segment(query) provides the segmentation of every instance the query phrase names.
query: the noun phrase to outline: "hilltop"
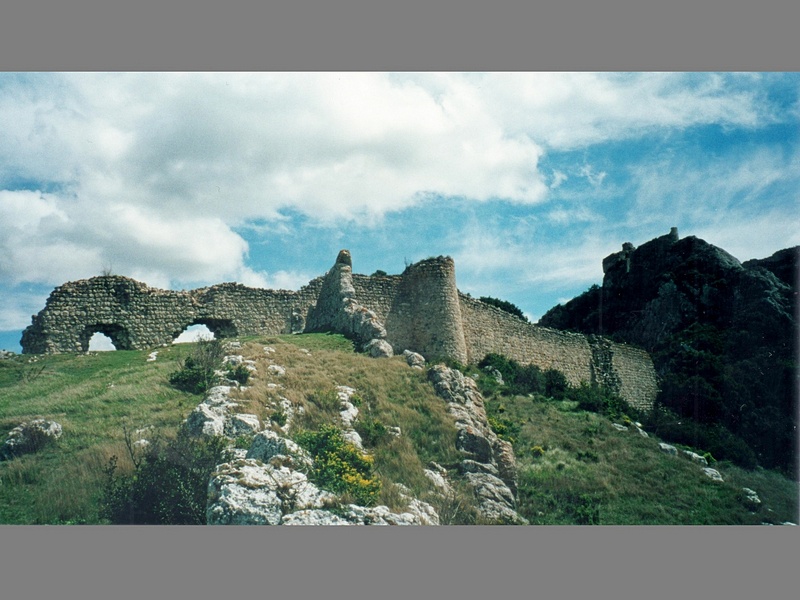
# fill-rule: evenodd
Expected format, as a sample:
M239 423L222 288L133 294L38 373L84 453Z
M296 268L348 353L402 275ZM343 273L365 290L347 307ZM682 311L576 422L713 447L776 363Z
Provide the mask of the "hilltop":
M676 230L636 247L629 243L603 260L604 277L602 286L593 286L582 295L545 313L539 325L581 333L605 335L616 341L639 345L650 353L661 384L657 405L672 410L681 419L690 419L699 425L692 433L673 431L675 435L725 438L730 453L740 464L779 467L796 477L797 463L797 283L800 246L783 250L766 259L741 262L722 249L692 235L681 239Z
M352 343L341 335L304 334L245 338L231 351L254 370L243 389L232 384L229 397L239 413L256 415L255 428L229 439L236 452L250 452L259 430L303 440L302 431L320 432L330 425L346 433L337 388L350 388L348 401L359 413L349 428L359 433L371 469L361 479L376 495L372 508L358 513L396 520L418 507L431 506L441 524L502 522L486 518L486 488L475 485L477 475L492 475L512 484L516 514L530 524L747 524L797 522L797 486L776 472L760 469L747 470L723 460L711 465L725 481L712 480L684 449L702 457L706 449L675 446L674 454L665 452L645 421L637 428L635 413L608 416L581 408L579 401L555 398L544 393L518 394L485 370L458 365L413 367L406 356L375 359L356 351ZM169 383L172 375L197 346L180 344L150 350L12 357L0 365L0 441L19 423L38 417L60 422L64 435L41 450L0 462L0 523L101 523L109 460L117 455L117 477L132 473L135 468L125 441L172 439L201 404L214 408L203 396L179 390ZM482 405L490 430L472 437L459 433L459 421L441 387L443 368L453 374L447 386L468 391L475 405ZM212 465L218 493L232 471ZM442 495L434 473L442 476L451 491ZM501 471L508 464L514 464L514 478ZM340 508L336 518L356 518ZM501 454L512 448L513 463ZM758 504L743 489L756 491ZM275 470L287 466L268 461ZM208 477L200 486L208 491Z

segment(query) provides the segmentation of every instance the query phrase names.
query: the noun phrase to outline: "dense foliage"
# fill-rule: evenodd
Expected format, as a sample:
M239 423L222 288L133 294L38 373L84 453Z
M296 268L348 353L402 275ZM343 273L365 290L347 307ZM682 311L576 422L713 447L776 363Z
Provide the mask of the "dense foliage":
M181 431L175 439L167 441L153 439L140 454L135 448L126 431L126 441L134 467L132 472L118 473L118 457L113 455L106 470L106 480L101 503L101 516L114 524L146 524L197 525L206 523L206 503L209 477L217 465L227 460L226 441L223 437L193 438Z
M381 481L372 475L373 457L364 453L343 438L341 430L332 425L321 425L319 431L301 431L296 434L295 440L312 455L315 463L309 477L321 487L337 493L349 496L355 503L366 506L374 506L378 500L381 488Z
M528 320L519 307L510 302L495 298L483 296L478 299L482 302L494 306L502 310L518 317L527 322Z

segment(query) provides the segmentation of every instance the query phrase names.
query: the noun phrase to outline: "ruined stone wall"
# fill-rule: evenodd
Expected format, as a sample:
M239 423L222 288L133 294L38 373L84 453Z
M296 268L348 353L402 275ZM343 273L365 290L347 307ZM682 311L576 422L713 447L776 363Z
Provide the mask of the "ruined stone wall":
M354 273L352 282L355 289L355 296L362 305L374 312L381 321L385 323L397 296L402 280L402 275L372 276L361 275Z
M657 375L650 355L642 349L622 344L612 344L613 353L612 360L613 368L621 383L619 394L627 403L637 409L650 410L658 393Z
M204 324L219 337L242 335L287 333L303 330L305 318L319 291L320 280L314 280L298 292L249 288L239 284L227 283L188 292L180 292L151 288L140 282L122 276L105 276L63 284L52 292L43 310L33 317L32 325L23 332L21 344L25 353L86 352L92 334L99 332L109 336L117 349L146 349L170 343L190 325Z
M174 331L182 331L184 324L192 322L197 313L197 307L189 293L159 290L125 277L109 276L67 283L52 292L43 310L33 318L33 324L23 333L22 342L23 352L31 353L87 351L91 334L99 331L109 336L118 349L144 349L170 342Z
M461 294L460 299L470 363L477 363L490 352L504 355L522 364L533 364L544 370L553 368L563 373L571 385L591 381L592 352L586 336L534 326L498 308Z
M385 332L371 337L384 337L397 354L408 348L430 359L449 358L465 364L477 363L489 352L501 353L523 364L534 364L543 369L555 369L563 373L569 383L596 382L613 390L634 406L651 406L657 392L656 375L648 353L636 348L612 343L605 338L565 332L532 325L502 310L457 292L454 262L449 256L424 260L407 267L401 276L368 276L351 274L348 262L345 293L338 286L330 299L364 313L372 311L370 331L385 328ZM325 277L317 278L298 291L255 289L231 282L182 293L156 289L124 277L108 276L68 283L54 290L43 309L23 333L22 345L24 353L78 352L87 350L90 336L98 331L109 336L117 349L147 349L172 342L190 324L205 324L219 337L300 332L314 329L314 320L322 318L322 326L332 319L324 305L316 306L334 269Z
M402 276L386 319L387 339L397 353L409 349L420 353L428 359L449 357L465 364L468 359L453 260L448 257L439 257L421 261L407 267Z
M596 383L612 390L632 406L644 409L651 408L658 392L657 378L651 357L643 350L622 344L616 344L605 338L555 330L530 324L506 312L462 294L460 298L469 362L477 363L489 352L502 354L522 364L533 364L544 370L553 369L560 371L573 386L583 383Z

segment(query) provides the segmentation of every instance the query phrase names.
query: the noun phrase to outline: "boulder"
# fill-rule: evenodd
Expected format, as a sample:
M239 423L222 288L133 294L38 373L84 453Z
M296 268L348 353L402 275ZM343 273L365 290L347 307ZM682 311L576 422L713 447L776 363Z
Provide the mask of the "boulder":
M364 347L364 351L374 358L388 358L393 356L393 350L391 345L385 339L371 339Z
M724 481L720 473L715 469L708 467L702 469L703 473L708 477L715 481L722 482Z
M226 423L226 429L225 434L231 437L237 437L241 435L247 435L255 433L261 429L261 425L259 419L256 414L242 413L238 413L231 416Z
M683 453L687 457L694 462L702 466L709 466L706 458L694 452L688 450L684 450Z
M277 525L281 524L283 516L298 510L323 509L334 504L337 500L334 495L318 488L302 473L284 466L278 467L251 459L245 459L218 465L209 482L209 499L206 512L208 524L248 524Z
M226 416L226 412L223 407L215 406L210 406L204 403L200 403L189 415L183 423L183 426L189 434L194 437L207 436L221 436L225 434Z
M742 501L745 506L750 510L754 512L758 510L761 505L761 501L757 493L753 490L744 486L742 489Z
M659 447L661 451L666 453L670 455L677 456L678 452L676 447L662 442L663 443L659 443Z
M407 364L413 368L422 369L425 367L426 361L424 357L420 354L407 349L403 352L403 356L405 357Z
M256 434L247 452L246 458L262 461L267 464L274 456L287 456L292 458L298 466L306 467L310 467L312 463L311 458L306 451L292 440L281 436L272 430L267 429Z

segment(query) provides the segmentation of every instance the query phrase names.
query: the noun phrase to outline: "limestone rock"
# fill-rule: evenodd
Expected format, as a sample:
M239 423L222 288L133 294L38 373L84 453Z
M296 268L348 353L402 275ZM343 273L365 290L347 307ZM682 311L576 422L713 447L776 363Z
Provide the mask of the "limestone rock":
M309 468L312 463L311 458L306 451L292 440L281 436L272 430L267 429L256 434L246 455L247 458L261 461L265 463L269 462L274 456L288 456L292 458L299 467Z
M428 370L428 376L438 395L448 402L448 411L454 418L457 431L456 448L468 455L461 466L465 479L472 488L479 503L479 511L488 521L503 523L522 523L527 521L516 513L516 463L511 444L499 438L489 426L482 397L475 382L458 371L441 365L437 365Z
M760 508L762 503L757 493L753 490L744 486L742 489L743 495L742 500L744 505L750 510L754 512Z
M628 431L628 427L617 423L612 423L612 425L616 430L621 431Z
M327 510L315 509L307 509L294 512L283 516L281 522L282 525L291 526L352 526L353 523Z
M723 479L720 473L715 469L708 467L702 469L703 473L708 477L716 481L723 482Z
M453 493L453 490L448 481L447 476L447 471L442 466L432 461L429 465L430 469L424 469L423 474L429 479L436 489L439 494L447 496Z
M464 459L460 464L460 470L463 474L470 473L486 473L498 477L499 475L499 471L493 464L483 463L468 459Z
M183 423L183 426L191 436L197 437L202 436L221 436L225 434L226 416L225 409L218 406L210 406L204 403L200 403L190 414Z
M694 452L688 450L684 450L683 453L686 456L691 460L696 463L703 466L709 466L706 458Z
M403 355L406 358L407 364L413 368L422 369L425 367L426 361L424 357L420 354L407 349L408 350L404 350Z
M270 365L267 369L268 373L272 375L280 377L285 375L286 371L284 367L277 365Z
M230 420L225 424L228 425L226 434L232 437L237 437L241 435L248 435L258 432L261 428L261 424L257 415L246 413L238 413L231 416Z
M364 347L364 351L370 356L374 358L388 358L393 356L393 350L391 344L382 339L371 339Z
M678 452L676 447L662 442L663 443L659 443L659 447L661 451L667 454L677 456Z
M62 427L58 422L41 419L35 419L23 423L14 428L8 433L8 437L0 448L0 459L9 459L22 454L35 452L50 442L61 437L62 433Z
M209 501L206 512L208 524L245 524L280 525L284 515L297 510L321 509L335 502L335 496L318 488L302 473L283 466L278 468L249 459L219 465L211 477L209 485Z

